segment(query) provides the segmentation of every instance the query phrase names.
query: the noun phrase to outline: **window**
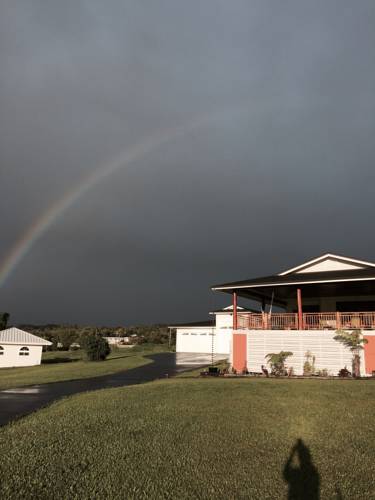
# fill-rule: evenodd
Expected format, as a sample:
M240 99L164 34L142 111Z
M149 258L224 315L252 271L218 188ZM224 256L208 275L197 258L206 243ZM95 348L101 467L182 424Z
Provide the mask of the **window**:
M4 349L1 345L0 348L0 355L4 355Z
M29 348L27 347L24 347L20 348L20 350L19 355L22 356L22 355L27 356L29 355Z

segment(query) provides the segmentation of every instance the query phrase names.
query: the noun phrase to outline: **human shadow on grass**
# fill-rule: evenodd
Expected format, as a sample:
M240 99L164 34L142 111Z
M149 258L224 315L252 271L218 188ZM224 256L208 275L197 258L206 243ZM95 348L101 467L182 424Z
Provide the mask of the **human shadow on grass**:
M283 475L284 479L288 484L288 500L319 500L320 496L320 476L317 469L313 464L309 448L305 445L302 439L298 439L292 449L288 459L284 466ZM294 465L295 461L299 464Z

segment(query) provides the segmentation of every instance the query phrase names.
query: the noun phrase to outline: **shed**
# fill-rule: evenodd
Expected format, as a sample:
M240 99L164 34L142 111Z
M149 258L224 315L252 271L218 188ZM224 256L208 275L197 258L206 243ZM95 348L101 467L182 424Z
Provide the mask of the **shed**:
M43 346L50 346L52 343L44 339L17 328L13 327L0 331L0 368L9 367L18 367L40 365L41 361L42 351Z

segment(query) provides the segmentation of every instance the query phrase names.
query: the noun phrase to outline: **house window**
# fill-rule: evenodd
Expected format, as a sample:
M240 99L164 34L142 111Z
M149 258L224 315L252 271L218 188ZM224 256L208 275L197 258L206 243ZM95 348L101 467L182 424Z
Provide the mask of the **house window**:
M21 349L20 347L19 355L22 356L22 355L27 356L29 355L29 348L27 347L22 347Z
M4 355L4 349L1 345L0 348L0 355Z

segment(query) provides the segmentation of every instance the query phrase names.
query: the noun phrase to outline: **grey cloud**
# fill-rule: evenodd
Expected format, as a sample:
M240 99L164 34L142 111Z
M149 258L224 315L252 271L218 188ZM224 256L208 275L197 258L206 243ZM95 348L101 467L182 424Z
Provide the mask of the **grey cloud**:
M69 209L34 246L0 291L0 309L9 310L15 322L67 321L108 324L197 319L205 316L208 309L227 300L210 294L209 284L273 272L321 252L334 251L375 261L372 226L375 143L375 64L373 54L375 43L375 9L373 1L215 1L199 2L79 1L51 2L11 0L0 5L0 165L2 232L0 259L5 257L16 240L52 203L94 170L136 143L165 128L173 128L207 114L213 117L193 130L162 145L105 180Z

